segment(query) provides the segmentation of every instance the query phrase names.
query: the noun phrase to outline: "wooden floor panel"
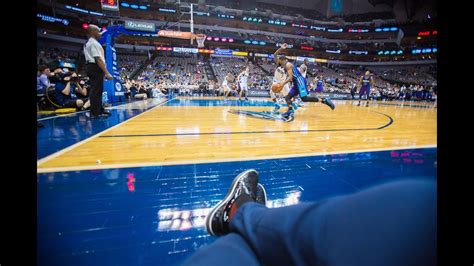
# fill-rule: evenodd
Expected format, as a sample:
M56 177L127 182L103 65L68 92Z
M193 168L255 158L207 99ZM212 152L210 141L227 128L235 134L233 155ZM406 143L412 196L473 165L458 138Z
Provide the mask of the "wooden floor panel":
M71 149L46 158L38 163L38 171L43 172L70 169L84 169L98 167L107 168L143 165L193 163L216 161L243 160L298 156L317 153L349 152L359 150L372 150L405 147L437 145L436 108L421 108L430 105L413 103L409 106L402 107L392 102L388 104L372 104L369 108L355 106L349 101L338 101L336 110L332 111L326 106L319 103L312 103L296 111L295 120L289 123L265 120L228 113L229 110L269 111L270 107L228 106L160 106L103 133Z

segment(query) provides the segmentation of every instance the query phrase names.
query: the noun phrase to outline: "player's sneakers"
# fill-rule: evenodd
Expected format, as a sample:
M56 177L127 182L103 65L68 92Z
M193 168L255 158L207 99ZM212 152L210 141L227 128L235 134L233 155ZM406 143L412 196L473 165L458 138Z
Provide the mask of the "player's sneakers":
M278 113L278 111L281 107L280 104L276 103L275 103L273 112L276 113Z
M294 114L294 110L293 109L289 109L288 111L282 114L283 117L287 117L295 115Z
M255 202L257 198L258 185L258 171L251 169L241 173L234 179L228 192L224 199L214 206L206 218L206 229L209 234L214 235L223 235L230 232L229 225L231 219L239 207L248 202ZM264 200L266 203L266 193L264 192ZM258 198L262 201L262 195Z
M322 101L322 103L327 105L333 110L335 109L335 105L334 104L331 100L330 98L324 98Z
M294 110L297 110L298 109L298 105L294 102L292 102L292 106Z
M366 105L366 107L369 107L369 102L367 102Z

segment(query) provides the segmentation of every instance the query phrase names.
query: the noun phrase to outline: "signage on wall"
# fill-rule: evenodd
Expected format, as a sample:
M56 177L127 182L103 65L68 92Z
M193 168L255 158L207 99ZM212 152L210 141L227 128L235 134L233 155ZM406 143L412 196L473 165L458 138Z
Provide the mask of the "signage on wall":
M154 32L156 31L156 27L154 23L143 22L131 21L125 21L125 28L129 30L141 31Z

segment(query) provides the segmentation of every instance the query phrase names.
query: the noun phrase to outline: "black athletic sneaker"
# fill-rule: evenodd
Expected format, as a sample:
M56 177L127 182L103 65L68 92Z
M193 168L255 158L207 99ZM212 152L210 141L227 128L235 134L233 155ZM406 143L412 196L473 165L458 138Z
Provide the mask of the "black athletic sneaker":
M209 234L214 235L223 235L229 233L229 223L231 218L235 213L239 207L248 202L255 202L257 197L258 171L251 169L241 173L234 179L228 192L224 199L219 202L216 206L214 206L206 218L206 229ZM266 193L264 193L264 198L266 198Z
M330 98L324 98L322 101L322 103L327 105L333 110L335 109L335 105L334 104L331 100Z

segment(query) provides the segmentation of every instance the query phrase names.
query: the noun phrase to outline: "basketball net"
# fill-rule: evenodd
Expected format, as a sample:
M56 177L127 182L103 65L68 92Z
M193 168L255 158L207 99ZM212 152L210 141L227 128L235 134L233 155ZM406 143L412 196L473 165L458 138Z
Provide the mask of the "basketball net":
M195 34L195 38L197 42L198 48L202 48L204 47L204 43L206 38L206 35L202 34Z

